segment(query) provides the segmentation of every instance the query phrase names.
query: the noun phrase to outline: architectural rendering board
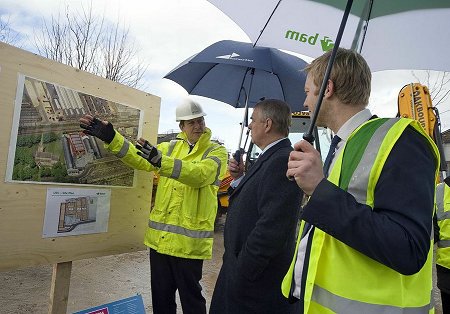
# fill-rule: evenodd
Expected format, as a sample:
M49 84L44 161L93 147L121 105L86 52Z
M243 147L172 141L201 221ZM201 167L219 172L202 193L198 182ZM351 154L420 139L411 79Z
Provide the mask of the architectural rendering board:
M94 137L82 133L78 121L81 116L88 114L111 122L117 130L132 142L136 140L139 132L141 115L140 110L70 89L51 83L20 75L17 90L11 145L8 158L6 181L14 181L40 183L102 185L132 187L134 182L134 171L122 163L114 156L105 150L103 143Z

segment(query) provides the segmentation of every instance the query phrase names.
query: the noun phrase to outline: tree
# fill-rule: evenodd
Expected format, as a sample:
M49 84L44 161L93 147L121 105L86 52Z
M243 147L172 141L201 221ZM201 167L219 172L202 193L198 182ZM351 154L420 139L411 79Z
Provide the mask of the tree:
M1 15L0 16L0 41L8 44L15 45L19 42L20 38L18 32L14 31L11 24L10 17L5 17Z
M425 78L421 80L415 71L412 71L412 75L422 84L428 87L432 101L434 107L436 107L440 104L444 103L448 99L450 95L450 72L433 72L427 69L424 73Z
M53 132L49 132L51 133L47 133L43 134L42 138L42 142L45 143L49 143L55 141L57 141L59 139L58 135Z
M50 23L43 19L43 25L40 33L35 33L35 44L38 54L74 67L135 88L142 87L142 79L148 66L140 62L137 55L139 51L129 34L129 28L122 27L121 22L111 23L103 17L93 15L92 2L87 10L83 6L81 11L71 12L67 6L64 15L51 16Z

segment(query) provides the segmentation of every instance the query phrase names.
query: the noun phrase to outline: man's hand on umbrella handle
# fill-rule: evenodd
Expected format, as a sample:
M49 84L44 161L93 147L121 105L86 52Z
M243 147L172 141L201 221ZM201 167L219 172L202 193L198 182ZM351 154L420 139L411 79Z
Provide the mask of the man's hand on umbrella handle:
M319 183L324 179L322 161L320 154L310 143L304 140L301 140L294 145L294 150L290 154L288 164L288 169L286 174L288 178L294 178L298 186L304 191L306 195L312 195L312 194Z
M137 154L145 159L151 164L156 167L161 167L162 153L156 147L152 145L146 140L142 138L140 138L137 142L137 144L135 145L138 150Z
M232 157L229 161L228 165L228 169L230 173L230 176L235 180L242 176L244 173L244 167L243 158L242 154L238 157L240 158L239 163Z
M108 144L112 141L115 135L115 131L113 125L107 121L102 121L97 118L90 115L85 115L79 119L80 126L83 130L83 133L96 137Z

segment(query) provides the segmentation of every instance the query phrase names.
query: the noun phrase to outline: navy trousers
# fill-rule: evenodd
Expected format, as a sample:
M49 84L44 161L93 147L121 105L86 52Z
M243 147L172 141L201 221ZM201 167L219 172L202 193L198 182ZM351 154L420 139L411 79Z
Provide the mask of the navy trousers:
M202 289L200 282L202 275L203 260L182 258L161 254L150 248L150 254L151 286L153 310L153 314L176 314L176 290L178 290L182 308L184 314L206 314L206 301L202 294Z

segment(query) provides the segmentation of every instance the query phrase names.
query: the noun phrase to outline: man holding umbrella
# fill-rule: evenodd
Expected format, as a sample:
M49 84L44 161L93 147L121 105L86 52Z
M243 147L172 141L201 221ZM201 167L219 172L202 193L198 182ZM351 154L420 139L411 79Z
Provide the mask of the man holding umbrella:
M266 99L256 104L251 117L252 121L248 127L251 131L252 140L263 152L242 178L242 168L240 168L232 158L229 165L230 174L237 179L240 175L241 180L230 196L230 200L224 232L224 250L223 263L216 284L211 303L210 314L259 313L298 313L298 304L292 305L281 295L280 286L284 275L288 268L295 244L295 228L297 224L302 194L295 182L289 181L285 175L287 168L286 162L292 149L291 141L287 138L291 121L291 109L283 100Z
M126 164L135 169L159 172L160 178L156 194L155 204L150 214L148 226L144 242L150 249L151 282L153 313L176 313L175 292L178 290L184 313L200 314L206 312L206 302L201 292L201 284L203 259L211 259L215 219L217 208L217 193L220 182L225 173L227 162L227 150L221 145L211 142L211 130L205 127L204 112L197 102L187 99L176 108L176 118L182 132L172 142L164 142L155 147L143 138L139 139L136 146L132 145L119 133L115 131L111 123L87 115L80 119L80 126L84 129L84 133L94 136L105 142L106 148L118 157Z
M329 127L335 134L324 168L319 154L306 140L296 143L289 159L287 175L295 179L299 186L310 198L303 210L296 251L290 268L283 282L283 294L293 300L300 300L305 313L335 312L340 313L395 313L402 312L427 313L433 308L432 295L432 222L435 180L438 173L439 156L436 146L415 120L401 118L385 119L373 117L367 107L371 85L371 72L365 60L355 51L338 48L336 57L317 118L317 126ZM305 106L312 112L316 111L315 104L331 51L314 60L307 68L306 94Z

